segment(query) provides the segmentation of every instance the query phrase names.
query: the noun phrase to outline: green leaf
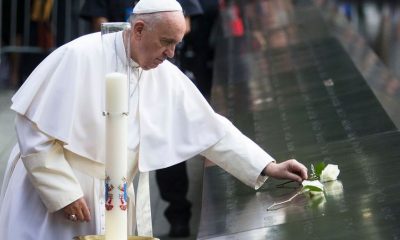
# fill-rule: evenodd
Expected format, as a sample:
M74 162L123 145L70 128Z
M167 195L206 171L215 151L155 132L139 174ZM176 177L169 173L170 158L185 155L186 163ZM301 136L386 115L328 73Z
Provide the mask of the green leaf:
M308 189L308 191L321 192L324 190L320 188L319 187L307 185L308 186L305 186L303 187L303 191L307 191Z
M322 183L318 180L311 181L307 180L304 180L302 183L303 187L302 189L306 191L308 190L317 192L325 190L324 189L324 187Z
M326 165L324 164L326 163L321 162L319 163L318 163L314 166L315 172L315 174L318 178L319 179L322 172Z

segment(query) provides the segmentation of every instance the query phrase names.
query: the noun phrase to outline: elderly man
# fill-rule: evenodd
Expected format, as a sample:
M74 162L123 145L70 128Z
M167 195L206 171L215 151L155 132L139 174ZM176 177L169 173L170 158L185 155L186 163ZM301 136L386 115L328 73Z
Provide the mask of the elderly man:
M101 114L104 80L104 66L111 67L118 63L127 63L132 68L131 91L129 95L128 162L129 183L139 169L140 174L177 164L198 154L205 156L248 185L256 189L264 183L268 176L301 181L307 178L307 169L294 159L278 163L253 142L242 134L226 119L215 113L188 78L177 68L165 59L173 57L175 47L183 38L185 31L185 20L180 5L174 0L155 1L151 0L142 0L134 7L130 31L116 33L102 44L101 35L97 33L84 36L57 49L38 66L13 98L12 109L17 113L16 126L18 141L11 154L1 195L0 222L1 238L6 240L49 239L69 240L75 235L104 234L104 178L105 120ZM138 215L138 234L151 234L151 228L139 226L140 215ZM115 57L103 64L103 45L105 53ZM126 47L130 43L130 61L126 62Z

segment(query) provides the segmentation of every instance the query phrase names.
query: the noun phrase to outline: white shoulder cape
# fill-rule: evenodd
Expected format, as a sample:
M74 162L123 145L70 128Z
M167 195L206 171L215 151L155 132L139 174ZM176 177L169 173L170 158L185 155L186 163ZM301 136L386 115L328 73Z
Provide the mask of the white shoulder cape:
M18 113L24 115L37 125L39 129L48 135L64 142L64 147L81 156L97 162L104 162L105 137L105 120L102 114L103 109L104 67L101 37L100 32L84 36L62 46L49 55L32 73L12 99L12 109ZM176 164L194 156L218 142L224 136L225 131L219 115L215 113L190 80L178 69L167 60L156 68L143 72L139 85L139 119L140 123L139 171L148 171L163 168ZM123 55L122 35L118 34L118 49L113 41L109 41L106 54ZM107 63L107 67L112 66L116 61Z

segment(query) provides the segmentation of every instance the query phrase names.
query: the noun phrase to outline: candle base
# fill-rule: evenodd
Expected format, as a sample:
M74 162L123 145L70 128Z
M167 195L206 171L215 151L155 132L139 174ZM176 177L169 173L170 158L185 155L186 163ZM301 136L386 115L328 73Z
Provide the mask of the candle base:
M77 236L72 239L74 240L105 240L105 236L103 235L86 235L84 236ZM142 236L128 236L127 240L159 240L158 238Z

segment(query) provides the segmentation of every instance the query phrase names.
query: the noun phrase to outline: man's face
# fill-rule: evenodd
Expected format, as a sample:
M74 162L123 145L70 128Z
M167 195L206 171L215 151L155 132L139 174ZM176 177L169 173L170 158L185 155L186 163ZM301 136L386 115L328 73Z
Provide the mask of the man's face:
M134 44L138 44L136 51L136 60L141 67L146 70L151 69L156 67L160 64L167 58L172 58L174 55L175 48L177 44L181 41L184 35L186 26L184 18L182 14L177 12L169 12L164 14L165 18L150 29L150 26L145 23L140 40Z

